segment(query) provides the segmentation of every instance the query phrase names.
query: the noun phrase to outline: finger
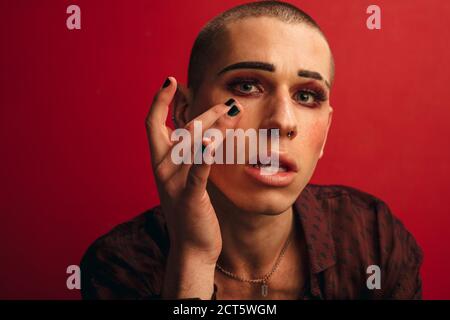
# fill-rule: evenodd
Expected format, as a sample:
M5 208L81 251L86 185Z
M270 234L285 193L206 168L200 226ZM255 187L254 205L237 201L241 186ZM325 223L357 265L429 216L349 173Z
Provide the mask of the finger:
M200 199L204 195L206 188L211 166L212 165L204 161L200 164L194 164L190 166L187 176L185 188L187 197ZM210 143L208 144L204 143L203 145L204 147L202 152L205 157L212 157L214 152L214 146Z
M204 134L206 138L213 138L214 145L216 150L222 147L222 144L227 137L226 132L227 129L235 129L246 110L240 105L238 101L235 101L228 111L224 116L218 118L210 128L218 130L221 132L221 136L216 137L214 133L209 134L210 131Z
M204 131L211 127L220 119L222 119L231 126L235 125L239 120L242 116L242 112L244 109L240 103L234 99L230 98L224 103L215 105L200 115L189 122L185 127L186 131L187 129L191 135L198 134L199 132L195 132L195 124L200 123L203 131ZM199 133L202 134L202 132Z
M233 128L236 126L242 116L244 108L236 100L231 98L226 101L225 103L216 105L212 107L188 123L185 127L193 138L192 142L194 150L197 150L201 148L200 142L208 129L216 128L216 126L222 126L223 131L225 131L224 127ZM220 141L216 141L216 146ZM199 130L200 126L202 130ZM223 140L222 136L221 140Z
M173 161L172 152L168 153L161 163L158 170L160 173L160 179L165 180L170 179L179 171L185 177L195 159L195 155L201 155L197 151L201 149L201 142L206 140L204 139L203 134L207 129L214 128L222 132L222 136L211 139L208 135L205 139L213 140L216 150L221 145L225 137L224 133L226 129L231 129L236 127L245 109L238 102L233 99L232 103L220 104L214 106L207 111L191 121L183 128L188 131L187 137L191 137L190 146L191 144L191 155L190 159L182 164L177 164ZM184 140L172 146L171 151L178 149L179 143L184 143ZM195 128L196 121L202 124L201 131Z
M153 99L152 105L146 118L146 129L151 153L152 163L154 167L161 161L170 149L172 145L171 140L170 142L171 129L166 126L166 122L169 110L169 106L173 98L176 91L177 85L176 79L172 77L168 77L162 87L156 94Z

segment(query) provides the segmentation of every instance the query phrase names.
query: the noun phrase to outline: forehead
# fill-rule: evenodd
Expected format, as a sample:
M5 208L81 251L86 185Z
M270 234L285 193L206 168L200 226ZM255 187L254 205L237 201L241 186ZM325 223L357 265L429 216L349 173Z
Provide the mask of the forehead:
M226 32L222 40L219 44L218 56L215 65L217 69L229 64L241 61L258 61L272 63L276 66L276 72L296 75L299 69L304 69L318 72L324 76L327 80L330 80L330 63L331 55L330 50L326 41L319 31L305 24L301 24L297 23L289 24L272 17L253 17L230 23L226 26Z

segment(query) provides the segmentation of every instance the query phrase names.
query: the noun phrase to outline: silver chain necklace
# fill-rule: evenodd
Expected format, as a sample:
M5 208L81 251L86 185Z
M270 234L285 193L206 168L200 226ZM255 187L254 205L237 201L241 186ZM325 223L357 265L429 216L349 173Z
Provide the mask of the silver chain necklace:
M233 279L243 282L257 284L261 284L261 293L265 298L268 294L268 282L271 277L278 267L291 241L292 235L292 231L286 241L275 263L270 272L261 278L253 279L248 279L237 275L231 272L226 270L217 263L216 264L216 268L224 274Z

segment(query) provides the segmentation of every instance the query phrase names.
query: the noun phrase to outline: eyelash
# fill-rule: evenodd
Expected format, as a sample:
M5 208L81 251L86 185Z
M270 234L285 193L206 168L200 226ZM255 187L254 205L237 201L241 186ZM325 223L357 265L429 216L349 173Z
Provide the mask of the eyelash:
M256 95L253 93L247 93L237 90L236 86L240 85L247 84L254 86L262 85L259 80L252 78L240 77L234 79L227 83L227 86L230 91L237 95L246 96ZM317 107L323 102L327 100L326 93L320 88L310 89L312 88L305 88L297 91L295 94L296 95L300 93L305 93L309 94L313 97L314 101L312 104L307 104L308 106Z

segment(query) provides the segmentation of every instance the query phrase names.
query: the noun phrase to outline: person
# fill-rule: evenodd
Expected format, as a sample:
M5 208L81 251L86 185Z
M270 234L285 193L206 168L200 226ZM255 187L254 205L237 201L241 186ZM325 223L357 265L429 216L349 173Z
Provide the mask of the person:
M161 204L122 224L98 239L89 248L81 261L82 295L84 299L366 299L421 299L420 268L423 254L415 239L392 213L385 202L363 191L343 185L318 185L309 183L318 161L322 157L333 113L329 98L334 76L334 60L327 40L315 21L303 11L288 3L277 1L260 1L243 4L228 10L211 20L200 32L193 46L189 63L187 87L178 83L174 77L168 77L155 96L146 121L153 170ZM171 138L172 130L165 125L172 102L175 128L183 128L193 134L193 121L200 121L204 129L277 129L279 136L280 172L270 178L258 174L263 164L175 164L170 153L177 144ZM217 146L207 140L203 140L211 156Z

